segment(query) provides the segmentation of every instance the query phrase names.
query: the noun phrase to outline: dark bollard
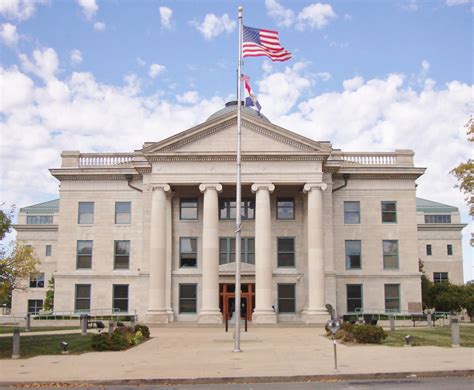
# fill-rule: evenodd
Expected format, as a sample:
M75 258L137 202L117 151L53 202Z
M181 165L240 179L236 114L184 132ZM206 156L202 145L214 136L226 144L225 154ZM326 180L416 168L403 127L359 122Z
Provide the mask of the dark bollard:
M114 330L115 325L113 321L109 321L109 327L108 331L109 335L113 335L112 334Z
M247 332L247 327L248 323L247 314L245 317L245 332Z
M20 328L17 326L15 326L13 332L13 338L12 355L12 359L19 359L20 357Z
M25 321L25 332L29 332L31 329L31 315L29 312L26 316Z
M228 332L228 315L226 315L225 318L225 332Z

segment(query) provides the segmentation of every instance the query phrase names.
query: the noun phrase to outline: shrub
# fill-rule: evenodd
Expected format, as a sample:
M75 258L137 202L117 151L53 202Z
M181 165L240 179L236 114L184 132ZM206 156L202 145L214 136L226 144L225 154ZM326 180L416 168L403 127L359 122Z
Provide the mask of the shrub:
M133 344L136 345L140 344L141 343L143 339L143 335L141 331L137 331L134 336L133 339Z
M386 332L384 331L382 327L373 325L354 325L351 333L353 334L354 338L358 343L381 344L382 342L387 336Z
M93 335L92 340L92 348L97 351L103 351L110 350L111 348L109 335L105 333L99 333L101 334L97 334Z
M143 337L147 339L150 338L150 332L148 326L142 324L138 324L136 325L135 326L135 332L139 331L142 333Z
M116 351L124 350L128 348L130 345L130 343L127 337L127 332L119 331L119 329L115 329L110 338L110 349Z

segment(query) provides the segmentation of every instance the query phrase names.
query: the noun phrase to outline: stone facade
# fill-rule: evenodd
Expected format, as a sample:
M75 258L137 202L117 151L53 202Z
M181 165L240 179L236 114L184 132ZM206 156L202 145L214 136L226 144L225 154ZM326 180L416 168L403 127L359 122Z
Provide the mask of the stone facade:
M62 152L62 167L50 170L60 183L59 199L53 223L46 227L25 223L29 207L19 213L18 238L34 245L39 254L46 241L54 246L50 261L42 257L41 271L55 276L55 311L70 311L85 307L92 312L117 306L149 322L189 321L203 323L221 322L223 310L230 316L235 266L232 250L235 222L231 201L235 198L236 109L229 105L202 124L159 142L145 143L142 149L129 153L98 153ZM324 305L330 303L341 315L354 309L375 312L392 310L417 312L421 310L420 272L418 268L419 248L415 181L425 170L413 165L413 151L406 150L384 153L346 153L332 147L329 142L316 142L270 123L247 107L242 114L242 198L246 200L242 225L243 246L242 279L246 309L254 322L323 322L329 317ZM44 289L31 289L25 293L14 293L13 312L25 312L29 297L44 295ZM128 245L125 267L118 267L117 245ZM126 202L126 223L117 222L117 202ZM92 246L90 268L88 255L78 254L78 244ZM80 223L80 206L86 211L85 223ZM347 250L356 246L355 253Z

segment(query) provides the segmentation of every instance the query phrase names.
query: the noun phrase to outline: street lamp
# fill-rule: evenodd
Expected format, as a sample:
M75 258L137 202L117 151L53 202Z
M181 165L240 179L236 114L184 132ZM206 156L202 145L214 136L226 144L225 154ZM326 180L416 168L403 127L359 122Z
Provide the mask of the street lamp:
M65 341L61 341L60 345L62 349L62 354L68 354L69 352L68 347L68 343Z
M334 355L334 366L336 371L337 369L337 357L336 342L335 335L342 325L341 320L336 318L337 319L332 319L327 321L326 325L326 329L330 331L331 332L333 337Z

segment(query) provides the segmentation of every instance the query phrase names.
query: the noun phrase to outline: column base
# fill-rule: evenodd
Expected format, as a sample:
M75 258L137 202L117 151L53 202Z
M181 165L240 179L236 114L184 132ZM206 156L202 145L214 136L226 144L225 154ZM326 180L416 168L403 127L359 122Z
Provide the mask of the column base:
M277 317L276 313L272 310L257 310L259 311L254 311L252 315L252 323L257 324L276 324L277 322Z
M146 315L146 323L157 324L166 324L170 322L169 314L168 314L166 310L149 310Z
M203 324L222 324L223 320L223 317L221 312L217 310L208 310L204 311L201 311L198 316L198 323Z
M327 324L325 323L332 318L326 309L313 309L311 310L307 309L302 312L302 320L304 323L311 324Z

